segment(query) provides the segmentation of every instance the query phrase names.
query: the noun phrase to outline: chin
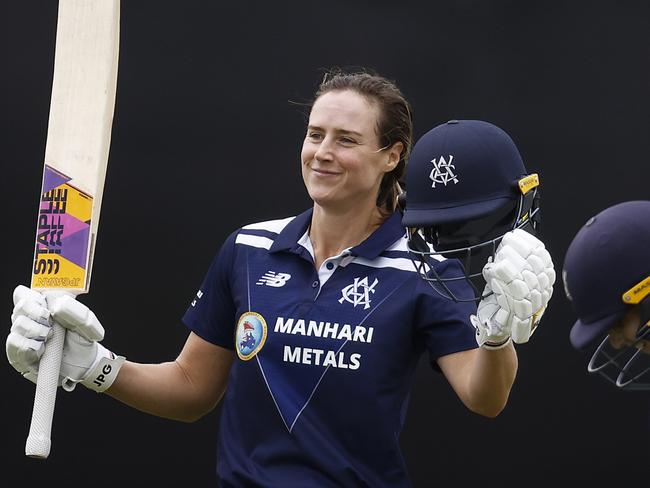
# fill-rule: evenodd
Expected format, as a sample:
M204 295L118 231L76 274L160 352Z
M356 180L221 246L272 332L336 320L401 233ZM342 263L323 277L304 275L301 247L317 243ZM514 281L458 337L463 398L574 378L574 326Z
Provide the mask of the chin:
M336 204L336 199L332 198L331 197L326 195L310 194L310 197L313 202L318 205L322 207L326 207L331 206Z
M333 195L329 192L309 192L309 196L313 202L321 207L328 208L333 208L342 205L342 199L337 195Z
M321 185L309 185L306 187L309 195L311 199L315 202L319 204L326 204L330 202L336 201L339 197L336 192L331 188L326 188Z

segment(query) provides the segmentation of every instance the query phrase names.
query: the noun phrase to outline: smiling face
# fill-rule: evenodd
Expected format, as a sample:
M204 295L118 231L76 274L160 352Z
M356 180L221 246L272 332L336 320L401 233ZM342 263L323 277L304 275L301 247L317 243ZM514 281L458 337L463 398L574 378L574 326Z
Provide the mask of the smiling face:
M302 173L307 190L313 201L321 207L341 211L354 207L375 205L381 179L385 173L394 169L399 161L402 145L400 141L389 148L381 148L377 132L379 113L379 106L353 90L327 92L318 98L313 105L301 153Z

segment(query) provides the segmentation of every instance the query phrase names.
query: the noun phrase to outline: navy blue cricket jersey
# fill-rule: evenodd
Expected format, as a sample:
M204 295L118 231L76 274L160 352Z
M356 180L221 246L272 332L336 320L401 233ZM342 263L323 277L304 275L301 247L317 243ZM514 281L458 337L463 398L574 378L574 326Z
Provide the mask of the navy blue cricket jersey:
M223 487L404 487L410 485L399 442L413 376L420 354L427 352L434 368L437 357L477 347L469 315L476 312L474 303L456 303L438 295L421 279L408 255L406 235L397 211L362 243L326 260L319 270L315 269L312 248L307 234L313 210L294 217L247 225L230 235L217 254L194 301L183 317L185 324L204 340L237 351L222 404L219 432L217 474ZM462 275L458 261L441 259L434 264L440 276ZM468 286L463 280L454 286Z

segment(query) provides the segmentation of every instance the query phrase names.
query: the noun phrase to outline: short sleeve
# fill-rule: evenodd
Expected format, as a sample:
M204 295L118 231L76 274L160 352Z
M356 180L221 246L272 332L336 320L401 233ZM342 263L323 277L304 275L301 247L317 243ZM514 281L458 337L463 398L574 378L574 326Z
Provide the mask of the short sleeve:
M235 307L231 287L231 274L235 253L235 239L237 232L233 232L226 240L219 250L210 266L197 294L186 311L182 318L184 324L202 338L214 344L230 349L234 349Z
M472 301L468 302L456 302L447 297L443 297L435 288L442 290L441 284L431 285L423 280L419 280L415 317L416 334L423 343L429 355L430 363L435 369L439 370L436 360L443 356L477 347L474 328L470 321L470 315L476 314L476 303ZM450 259L439 263L436 267L436 271L441 278L465 276L462 267L458 260ZM463 279L446 282L448 287L453 291L456 296L473 296L471 286Z

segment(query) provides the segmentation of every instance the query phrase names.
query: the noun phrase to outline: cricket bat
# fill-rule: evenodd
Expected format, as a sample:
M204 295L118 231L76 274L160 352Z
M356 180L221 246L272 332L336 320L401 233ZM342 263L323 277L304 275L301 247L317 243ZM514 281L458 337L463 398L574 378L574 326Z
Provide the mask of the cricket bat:
M119 0L59 0L53 78L42 184L38 214L31 288L44 292L46 297L66 293L76 296L89 291L91 274L110 144L117 80L120 5ZM40 362L31 422L25 450L27 456L44 459L49 456L51 444L51 430L65 334L65 329L54 322L53 331Z

